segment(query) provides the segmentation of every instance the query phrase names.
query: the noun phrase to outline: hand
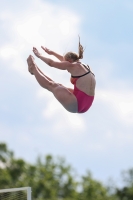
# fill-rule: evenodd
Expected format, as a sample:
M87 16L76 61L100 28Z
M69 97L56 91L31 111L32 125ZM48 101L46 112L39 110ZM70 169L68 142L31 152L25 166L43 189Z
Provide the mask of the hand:
M38 50L34 47L33 46L33 51L35 55L39 58L41 55Z
M54 52L50 50L45 47L41 46L41 47L47 54L52 55L53 53Z

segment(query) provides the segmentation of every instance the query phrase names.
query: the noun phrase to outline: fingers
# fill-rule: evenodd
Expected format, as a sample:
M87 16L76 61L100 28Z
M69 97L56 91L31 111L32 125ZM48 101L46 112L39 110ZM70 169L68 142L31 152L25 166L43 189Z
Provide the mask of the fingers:
M35 47L33 47L33 50L37 50L37 48Z
M42 55L41 54L36 47L33 47L33 52L38 58ZM44 48L44 47L43 46L43 48Z
M33 47L33 52L39 52L37 48L35 47Z
M45 47L41 46L42 49L47 52L48 50L49 52L49 49Z
M47 48L42 46L40 47L45 51L47 51Z
M45 50L49 50L45 47L41 46L42 49ZM36 47L33 47L33 51L34 50L38 51Z
M49 51L49 49L43 46L40 47L44 50L44 51L48 53ZM33 49L34 51L38 51L34 46Z
M38 51L34 46L33 48L33 52L34 52Z
M33 48L33 53L38 57L41 55L38 50L34 47Z

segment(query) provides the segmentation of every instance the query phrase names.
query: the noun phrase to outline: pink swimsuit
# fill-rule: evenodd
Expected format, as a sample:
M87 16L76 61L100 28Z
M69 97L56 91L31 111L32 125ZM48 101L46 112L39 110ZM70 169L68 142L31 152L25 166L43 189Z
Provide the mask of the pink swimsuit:
M91 106L94 99L94 96L92 96L88 95L80 90L76 87L76 83L74 86L74 90L73 94L76 96L78 103L78 113L83 113L87 111Z
M78 104L78 113L83 113L87 111L91 106L93 102L94 98L94 96L92 96L88 95L76 87L76 83L77 79L83 76L88 74L89 72L90 74L90 69L88 72L80 76L71 76L71 83L74 84L74 90L73 94L76 96Z

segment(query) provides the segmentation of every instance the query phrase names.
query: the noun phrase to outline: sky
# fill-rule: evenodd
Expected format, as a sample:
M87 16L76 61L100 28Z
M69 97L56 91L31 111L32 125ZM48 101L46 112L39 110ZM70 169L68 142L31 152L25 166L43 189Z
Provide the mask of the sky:
M67 163L75 169L79 175L85 175L87 170L91 171L94 178L105 183L112 177L117 185L121 182L120 175L123 170L127 170L133 167L133 96L133 83L132 79L133 75L133 28L132 24L133 18L133 0L85 0L81 1L47 0L20 0L4 1L0 0L0 142L6 143L9 149L13 150L16 158L22 158L29 162L34 163L38 155L43 156L48 154L65 158ZM83 62L89 64L96 77L96 93L93 105L89 111L83 114L75 114L67 112L59 103L50 92L40 87L33 76L29 74L26 60L29 55L33 55L32 49L34 45L45 56L50 57L41 48L42 45L63 55L68 51L78 52L78 35L80 35L81 43L85 48ZM51 68L37 58L35 58L36 63L45 74L49 76L55 81L69 87L73 87L70 82L70 75L67 71ZM51 58L56 60L52 55Z

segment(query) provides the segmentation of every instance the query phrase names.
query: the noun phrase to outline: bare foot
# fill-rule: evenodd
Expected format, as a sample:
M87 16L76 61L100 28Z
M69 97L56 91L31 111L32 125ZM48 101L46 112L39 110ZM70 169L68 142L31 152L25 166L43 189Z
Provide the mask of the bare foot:
M33 72L35 67L34 58L34 57L30 55L27 59L28 67L29 72L33 75L34 73Z

